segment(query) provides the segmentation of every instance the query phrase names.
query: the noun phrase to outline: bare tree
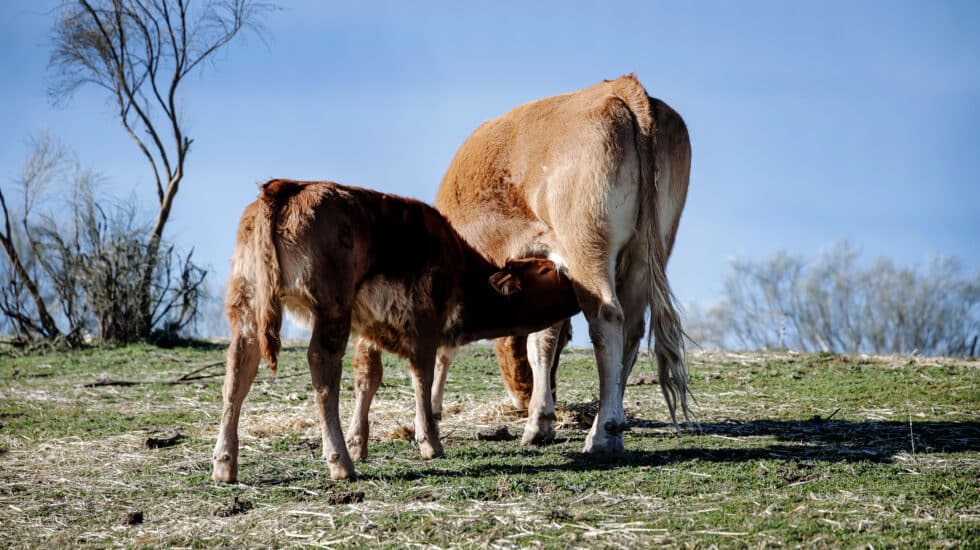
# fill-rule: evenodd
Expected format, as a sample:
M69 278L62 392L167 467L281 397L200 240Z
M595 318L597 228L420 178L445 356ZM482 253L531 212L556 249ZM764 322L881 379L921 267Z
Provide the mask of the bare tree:
M201 312L198 318L197 332L198 336L230 338L229 325L225 313L225 293L226 289L223 282L216 284L212 283L201 301Z
M87 334L96 333L102 341L130 341L147 336L141 332L144 323L140 295L140 270L150 262L157 267L151 275L150 298L150 324L170 337L186 329L195 321L204 289L205 271L192 262L192 254L180 255L165 240L156 248L157 259L149 260L148 224L139 223L136 202L114 202L98 195L95 188L100 176L67 161L67 152L48 138L35 139L23 173L16 183L21 200L20 217L11 218L4 192L0 188L0 203L4 217L4 230L0 237L8 260L0 263L0 323L27 340L63 341L72 346L81 345Z
M791 290L798 286L804 266L802 258L782 252L765 262L757 263L737 260L732 263L732 274L726 278L722 302L692 319L688 330L702 334L704 345L756 347L771 349L784 348L798 331L798 321L792 314L799 298Z
M734 262L732 273L726 278L723 301L688 323L691 332L703 335L703 344L721 347L786 348L808 351L893 353L917 352L929 355L955 355L976 356L980 351L980 273L966 274L958 260L947 258L934 259L925 270L916 266L898 267L889 261L880 259L865 267L859 260L859 255L844 242L810 262L781 252L766 262Z
M28 219L39 197L56 176L58 168L63 160L63 152L47 138L35 140L32 152L17 183L22 194L21 217L17 220L12 219L4 192L0 187L0 209L3 215L3 230L0 234L0 243L3 247L9 262L3 281L4 285L0 295L0 309L14 326L18 333L37 336L47 339L57 339L63 336L48 308L36 275L37 266L32 252L35 248L32 243L25 247L23 242L30 234ZM25 298L31 299L31 305L25 304Z
M140 281L136 289L141 319L141 337L147 336L153 326L152 285L163 234L177 193L185 174L185 163L193 141L182 128L179 107L182 85L193 72L246 29L259 30L259 18L272 8L267 4L248 0L205 0L195 3L190 0L66 0L54 30L54 49L50 62L57 75L50 92L55 100L67 99L81 85L92 84L107 91L117 107L120 123L147 161L153 177L158 207L156 218L149 230L149 247L141 265L134 265Z

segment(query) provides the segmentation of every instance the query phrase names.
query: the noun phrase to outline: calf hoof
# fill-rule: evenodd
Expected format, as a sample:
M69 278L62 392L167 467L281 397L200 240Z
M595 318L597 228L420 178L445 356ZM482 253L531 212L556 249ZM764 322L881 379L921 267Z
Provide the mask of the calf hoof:
M521 442L521 446L534 445L541 445L549 443L553 441L555 436L554 424L552 419L543 418L536 420L528 419Z
M368 454L368 448L367 439L359 436L351 436L346 442L348 452L352 461L361 461L367 458Z
M441 442L437 441L433 443L427 440L418 442L419 448L422 458L428 460L445 456L445 454Z
M232 459L231 455L226 453L218 457L216 457L213 462L212 480L219 482L232 483L237 480L237 460Z
M356 475L353 463L349 456L338 453L334 453L326 457L330 471L331 479L336 480L352 480L356 479Z

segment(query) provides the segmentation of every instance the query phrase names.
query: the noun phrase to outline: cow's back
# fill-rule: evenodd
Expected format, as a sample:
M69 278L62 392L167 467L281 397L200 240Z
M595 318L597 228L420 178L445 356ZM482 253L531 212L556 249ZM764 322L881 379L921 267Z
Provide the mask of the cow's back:
M570 214L564 207L588 203L606 191L596 179L575 178L575 172L589 169L588 164L605 162L601 155L618 154L641 127L648 130L653 126L649 118L637 121L624 103L623 96L646 104L647 96L641 85L631 76L611 81L604 81L585 89L524 104L497 118L484 123L464 142L451 162L440 187L435 204L467 241L497 261L510 257L533 254L534 242L547 243L556 218Z

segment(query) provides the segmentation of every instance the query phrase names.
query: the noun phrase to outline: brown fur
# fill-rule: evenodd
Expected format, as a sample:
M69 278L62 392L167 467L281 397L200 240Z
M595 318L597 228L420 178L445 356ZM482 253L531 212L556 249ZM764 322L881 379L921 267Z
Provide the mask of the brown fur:
M574 92L527 103L478 127L460 148L446 172L435 203L468 242L494 260L556 252L565 258L590 328L600 368L600 387L619 384L619 400L612 389L604 390L603 405L587 446L596 430L609 440L598 444L598 450L621 449L622 392L643 331L645 311L650 310L662 388L673 419L678 405L687 417L687 377L683 359L683 333L665 273L687 192L690 166L690 140L682 118L662 101L650 97L632 74ZM521 338L498 344L498 354L511 354L499 363L516 403L527 402L529 361ZM553 416L553 411L532 410L524 442L546 437L550 425L534 428L535 416ZM532 342L531 347L556 346L555 328L548 337ZM542 370L557 353L537 350Z
M458 346L475 339L530 333L579 310L571 284L547 259L516 260L498 268L463 241L438 211L420 202L335 183L273 180L263 185L259 199L245 210L240 224L226 304L232 326L221 433L215 450L214 479L230 481L237 475L237 424L241 406L260 354L275 368L280 344L279 335L283 306L314 328L308 356L323 429L324 451L334 478L353 477L353 466L341 434L337 409L340 361L350 334L355 333L372 348L359 351L354 360L358 379L358 396L366 410L379 380L369 372L383 348L410 360L417 401L416 434L423 456L430 458L443 452L429 405L436 351L439 346Z

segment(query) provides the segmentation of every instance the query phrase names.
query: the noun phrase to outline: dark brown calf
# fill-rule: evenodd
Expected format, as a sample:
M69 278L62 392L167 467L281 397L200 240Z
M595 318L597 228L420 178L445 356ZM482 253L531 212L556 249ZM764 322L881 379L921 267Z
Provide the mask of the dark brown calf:
M578 309L572 284L546 259L523 259L498 267L467 245L435 209L420 202L334 183L273 180L263 185L259 199L245 209L239 228L226 302L233 335L227 357L221 427L214 453L213 479L233 482L237 477L238 440L237 429L242 403L255 376L261 355L276 369L283 306L313 327L308 358L321 424L324 454L334 480L355 476L351 455L362 457L366 452L368 407L380 380L358 377L356 410L348 451L341 429L338 409L341 362L350 333L358 334L368 356L387 350L408 359L416 396L416 440L425 459L443 454L430 402L436 349L444 346L453 348L476 339L527 334L574 314Z

